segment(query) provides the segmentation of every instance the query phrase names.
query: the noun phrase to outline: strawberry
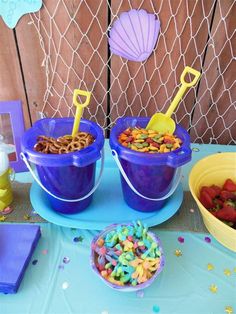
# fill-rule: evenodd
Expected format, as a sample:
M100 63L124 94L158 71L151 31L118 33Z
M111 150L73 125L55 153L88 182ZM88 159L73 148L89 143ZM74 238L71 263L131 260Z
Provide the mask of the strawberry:
M235 224L236 220L236 211L234 207L230 206L224 206L223 208L218 210L216 213L216 217L222 220L228 221L230 222L234 222Z
M214 207L213 200L210 196L205 190L201 190L200 195L200 201L203 205L205 208L210 209Z
M231 192L236 192L236 183L234 183L231 179L227 179L224 184L223 186L223 190L225 190Z
M216 185L212 185L211 188L214 189L214 190L216 194L216 196L219 196L222 189L218 186Z
M222 190L220 194L220 198L224 201L229 200L229 199L232 200L236 200L236 194L235 194L232 192L226 190Z
M201 190L204 191L209 194L209 195L213 200L217 195L217 193L214 188L205 186L203 186Z

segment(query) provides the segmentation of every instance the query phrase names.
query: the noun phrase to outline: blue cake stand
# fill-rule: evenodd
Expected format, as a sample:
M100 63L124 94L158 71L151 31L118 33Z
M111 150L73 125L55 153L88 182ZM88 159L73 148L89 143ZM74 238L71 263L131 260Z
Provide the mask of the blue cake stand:
M124 202L121 187L118 169L112 167L113 169L105 167L101 183L98 189L94 194L93 200L90 206L81 213L70 215L59 213L53 210L48 200L45 192L38 186L36 182L33 183L30 192L30 197L33 208L41 217L50 222L61 226L75 228L95 230L101 230L113 223L124 223L139 219L149 227L160 224L171 218L177 211L182 204L183 196L183 189L181 183L178 187L173 195L168 200L163 208L154 212L148 213L139 212L132 209Z

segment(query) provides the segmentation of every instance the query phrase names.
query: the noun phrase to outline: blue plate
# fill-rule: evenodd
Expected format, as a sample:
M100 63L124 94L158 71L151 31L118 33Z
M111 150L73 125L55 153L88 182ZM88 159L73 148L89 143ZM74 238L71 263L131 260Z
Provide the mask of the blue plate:
M38 186L36 182L33 183L30 192L30 197L33 208L40 216L50 222L61 226L75 228L95 230L101 230L113 223L126 223L138 219L145 223L150 227L160 224L172 217L177 211L181 205L183 198L183 189L181 185L179 185L176 191L169 199L163 208L155 212L147 213L139 212L132 209L125 203L123 199L120 181L119 172L117 168L109 167L105 167L101 183L98 189L94 194L93 200L90 206L82 212L77 214L69 215L64 214L54 211L50 205L45 192Z

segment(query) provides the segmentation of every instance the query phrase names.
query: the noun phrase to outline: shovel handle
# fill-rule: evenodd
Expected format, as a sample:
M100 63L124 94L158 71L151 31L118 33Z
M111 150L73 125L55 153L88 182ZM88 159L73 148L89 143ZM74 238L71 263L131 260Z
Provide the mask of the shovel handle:
M181 100L183 96L188 88L194 86L197 82L200 77L201 73L198 71L188 66L186 66L182 73L180 78L181 84L181 86L178 92L172 102L165 115L169 117L171 117L172 114ZM185 79L185 77L187 73L194 75L194 79L190 82L186 82Z
M73 95L73 103L76 107L76 110L74 122L72 133L72 137L74 137L77 132L78 132L79 128L80 121L83 113L83 108L87 107L90 101L91 95L91 93L90 92L78 89L75 89ZM78 102L78 96L85 96L86 98L85 102L82 104Z

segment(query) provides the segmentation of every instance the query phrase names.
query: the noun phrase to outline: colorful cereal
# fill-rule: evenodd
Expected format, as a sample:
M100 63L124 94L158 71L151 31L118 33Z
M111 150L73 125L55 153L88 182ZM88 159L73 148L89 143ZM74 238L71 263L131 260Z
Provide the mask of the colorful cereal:
M182 141L174 135L168 134L161 134L156 131L152 130L148 130L141 128L128 128L120 134L118 140L120 144L126 147L139 152L152 153L165 153L173 151L181 147Z

